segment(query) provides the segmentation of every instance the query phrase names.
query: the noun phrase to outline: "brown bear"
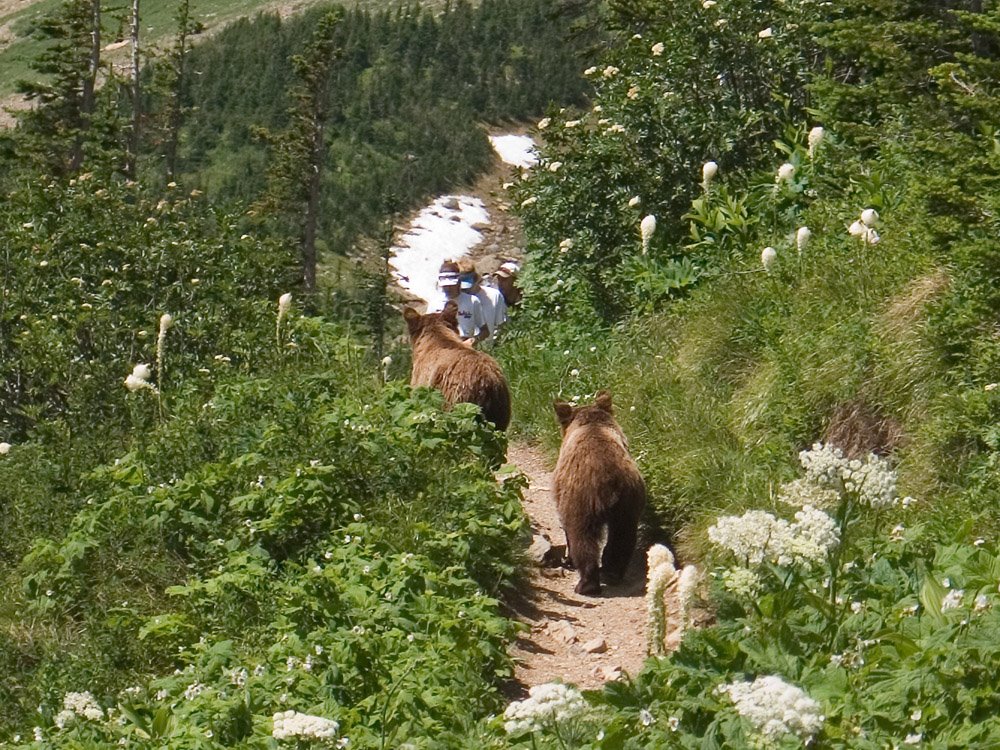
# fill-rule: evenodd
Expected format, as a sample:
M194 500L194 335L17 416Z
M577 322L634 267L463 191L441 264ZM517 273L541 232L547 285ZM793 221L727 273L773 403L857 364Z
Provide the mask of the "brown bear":
M558 400L554 406L562 431L562 442L553 479L557 510L567 539L567 552L570 561L581 577L575 589L578 594L595 595L600 594L600 572L609 583L617 583L623 577L636 543L639 518L646 501L645 483L629 451L625 436L613 415L611 393L600 391L593 406L574 407ZM599 559L601 538L605 526L607 530L606 545Z
M449 300L442 312L422 314L411 308L405 308L403 313L407 324L413 352L411 386L428 386L441 390L447 404L466 402L479 405L485 418L499 430L507 430L511 416L511 397L506 379L498 363L490 356L473 348L458 335L457 305Z

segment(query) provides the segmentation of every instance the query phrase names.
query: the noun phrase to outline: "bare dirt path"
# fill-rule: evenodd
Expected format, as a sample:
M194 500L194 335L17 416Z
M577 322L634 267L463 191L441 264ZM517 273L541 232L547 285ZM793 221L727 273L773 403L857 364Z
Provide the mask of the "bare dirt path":
M517 618L531 628L518 639L512 651L516 663L514 692L521 692L532 686L553 681L572 683L587 689L600 688L606 681L617 679L624 673L634 675L639 672L646 655L645 555L638 549L621 585L605 586L600 597L580 596L573 591L578 576L575 571L548 563L533 568L529 585L511 605ZM564 549L565 540L551 495L552 478L551 469L543 452L525 443L512 443L508 451L508 461L518 467L530 479L524 502L526 511L531 519L534 534L547 537L553 546L551 559Z

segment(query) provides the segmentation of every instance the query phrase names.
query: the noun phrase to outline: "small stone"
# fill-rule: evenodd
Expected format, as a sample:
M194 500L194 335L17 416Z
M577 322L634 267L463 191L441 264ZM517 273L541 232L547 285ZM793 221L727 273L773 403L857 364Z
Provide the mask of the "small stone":
M602 665L596 669L596 675L605 681L615 681L621 679L622 675L622 670L620 666Z
M585 652L593 654L598 654L606 652L608 648L607 644L604 638L600 637L596 637L584 643L582 647Z
M550 624L548 630L551 634L569 644L577 642L578 638L576 631L573 625L567 621L558 621Z
M552 546L550 541L542 535L534 535L530 546L527 553L532 562L541 566L546 566L546 561L552 550Z
M450 197L442 203L444 208L451 210L458 210L460 206L459 200L455 197Z

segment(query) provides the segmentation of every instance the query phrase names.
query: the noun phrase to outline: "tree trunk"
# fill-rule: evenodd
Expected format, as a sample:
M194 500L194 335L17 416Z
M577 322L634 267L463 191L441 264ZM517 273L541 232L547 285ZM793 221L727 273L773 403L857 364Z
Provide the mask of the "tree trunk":
M70 168L71 172L79 171L83 162L83 146L84 136L90 125L95 106L95 93L96 81L100 64L101 40L101 0L92 0L91 7L91 46L89 58L87 75L83 82L80 114L79 131L76 135L70 161Z
M307 292L314 292L316 288L316 274L317 258L315 245L318 220L321 178L324 155L324 108L318 103L313 112L313 130L309 168L308 196L304 227L302 252L304 284Z
M140 142L141 110L140 67L140 48L139 43L140 25L140 0L132 0L131 33L131 52L132 102L131 125L127 157L126 172L128 178L135 181L137 174L137 165Z

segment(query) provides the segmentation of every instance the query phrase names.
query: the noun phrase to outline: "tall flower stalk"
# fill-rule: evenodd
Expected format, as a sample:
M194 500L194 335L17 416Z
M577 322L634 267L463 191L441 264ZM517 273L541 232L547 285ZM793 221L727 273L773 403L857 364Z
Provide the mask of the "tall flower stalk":
M278 304L278 310L276 322L276 344L279 351L282 345L282 338L281 334L283 321L287 318L291 305L292 297L291 293L286 292L279 297Z
M173 326L173 318L168 312L160 316L156 350L157 376L157 381L160 389L156 390L158 410L162 420L163 414L162 397L161 395L165 380L165 374L166 360L165 355L167 331Z

